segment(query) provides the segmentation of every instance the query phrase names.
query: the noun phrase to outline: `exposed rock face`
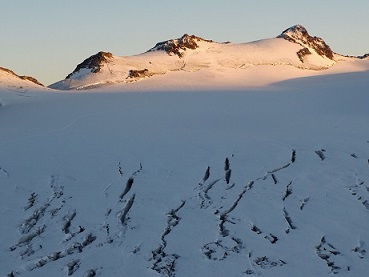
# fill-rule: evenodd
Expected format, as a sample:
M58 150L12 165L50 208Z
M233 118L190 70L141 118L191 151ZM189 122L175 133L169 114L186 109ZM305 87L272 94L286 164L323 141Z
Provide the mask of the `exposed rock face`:
M144 70L131 70L130 69L129 74L127 78L140 78L149 77L155 74L152 73L148 71L150 70L146 69L142 69Z
M0 67L0 70L3 71L4 71L19 78L23 80L29 81L41 86L45 86L41 83L36 79L32 77L28 76L20 76L16 74L16 73L11 70L6 68Z
M178 55L180 58L183 57L183 52L187 50L188 49L195 49L199 47L200 46L196 43L202 41L210 42L214 42L211 40L206 40L196 36L192 35L184 34L181 38L175 39L170 40L157 43L153 48L148 51L148 52L161 50L167 52L168 55Z
M306 29L302 26L300 25L296 25L292 27L283 31L281 35L278 36L278 38L283 38L294 43L295 43L299 44L305 48L311 48L315 50L318 54L329 59L333 60L334 54L330 47L326 44L322 38L310 36Z
M308 55L311 55L312 54L308 48L304 48L300 49L297 53L297 55L302 63L304 63L304 57Z
M112 53L101 51L94 55L93 55L85 60L81 63L77 65L76 69L70 74L66 77L66 79L70 78L73 74L84 68L91 69L92 74L93 73L97 73L101 71L102 64L107 62L113 57Z

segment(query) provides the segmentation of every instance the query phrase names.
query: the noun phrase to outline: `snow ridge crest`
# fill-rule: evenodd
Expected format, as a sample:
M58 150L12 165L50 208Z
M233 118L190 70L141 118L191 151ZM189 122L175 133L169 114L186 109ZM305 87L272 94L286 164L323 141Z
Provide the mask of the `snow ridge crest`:
M24 75L22 76L18 75L13 71L9 69L2 67L0 67L0 71L6 72L7 73L13 76L23 80L29 81L40 86L44 86L43 84L39 82L36 78L29 76Z

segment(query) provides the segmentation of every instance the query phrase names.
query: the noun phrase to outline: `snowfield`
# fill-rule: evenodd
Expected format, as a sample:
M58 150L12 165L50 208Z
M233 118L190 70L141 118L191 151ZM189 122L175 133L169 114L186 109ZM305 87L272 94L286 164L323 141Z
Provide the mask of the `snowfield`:
M368 61L350 63L309 77L286 80L273 77L273 67L251 73L265 77L268 82L253 86L229 90L224 86L209 88L179 86L183 91L163 86L151 86L152 79L137 82L137 91L121 93L118 86L84 92L61 92L31 87L2 86L0 93L0 174L1 196L0 276L7 276L304 276L366 276L369 263L369 132ZM194 83L197 78L181 74Z

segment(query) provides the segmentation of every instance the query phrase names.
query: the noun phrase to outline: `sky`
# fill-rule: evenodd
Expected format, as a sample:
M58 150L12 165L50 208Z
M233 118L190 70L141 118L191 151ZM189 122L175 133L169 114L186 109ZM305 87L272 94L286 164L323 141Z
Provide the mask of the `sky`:
M342 0L278 1L246 0L188 0L184 1L164 0L157 1L147 0L140 1L116 0L107 1L95 0L0 0L0 35L1 41L0 66L11 69L19 75L28 75L34 77L44 84L49 85L65 78L83 60L100 51L110 52L118 56L125 56L139 54L153 47L157 42L179 37L186 33L221 42L228 41L239 43L274 37L289 27L298 24L305 26L311 35L321 37L335 52L346 55L362 55L369 52L369 0L340 1Z

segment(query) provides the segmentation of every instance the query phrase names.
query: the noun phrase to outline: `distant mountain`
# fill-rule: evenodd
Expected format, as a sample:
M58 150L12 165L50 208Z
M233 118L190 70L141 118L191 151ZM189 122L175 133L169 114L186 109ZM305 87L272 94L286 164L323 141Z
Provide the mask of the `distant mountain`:
M100 52L88 58L78 65L75 70L63 80L51 85L50 88L63 90L76 89L87 89L109 84L130 83L142 79L177 71L190 72L202 71L215 72L234 70L240 70L262 65L270 65L274 66L283 65L306 70L324 70L329 68L339 61L357 58L344 57L333 52L322 38L311 36L303 26L297 25L284 31L275 38L267 39L246 43L233 43L227 42L221 43L186 34L179 38L160 42L145 53L133 56L123 57L116 56L108 52Z
M0 67L0 85L11 86L35 86L35 85L44 87L43 86L45 85L42 84L36 79L32 77L28 76L20 76L11 70L6 68Z

